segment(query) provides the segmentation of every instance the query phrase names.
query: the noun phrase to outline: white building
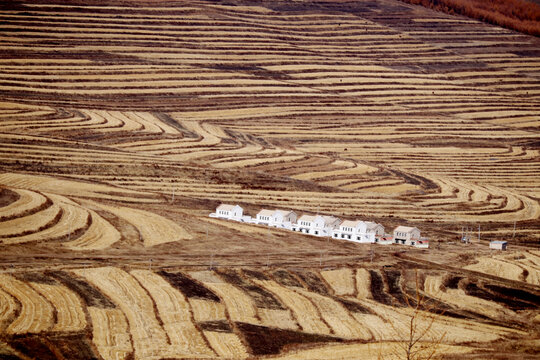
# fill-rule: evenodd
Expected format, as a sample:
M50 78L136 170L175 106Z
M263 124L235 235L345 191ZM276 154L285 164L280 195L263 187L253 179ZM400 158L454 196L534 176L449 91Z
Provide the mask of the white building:
M419 229L415 227L399 226L394 229L394 242L397 244L415 245L421 238Z
M210 217L214 217L226 219L231 220L241 221L243 217L243 208L237 205L221 204L216 209L215 213L210 214Z
M338 229L333 230L332 234L332 238L349 240L357 242L368 243L375 242L375 233L367 233L367 223L362 221L354 221L346 220L341 223Z
M256 216L255 223L280 228L285 228L290 230L292 226L297 220L297 214L293 211L276 210L272 210L262 209Z
M375 242L377 242L385 235L385 231L384 226L378 223L367 221L369 222L365 222L366 224L366 233L369 234L373 234L375 239Z
M292 224L296 223L297 219L297 214L293 211L289 211L275 210L272 216L272 223L270 223L270 226L286 228L290 230L292 226Z
M272 222L274 213L274 210L262 209L256 216L255 222L258 224L268 225Z
M489 247L491 248L489 249L502 250L506 250L507 248L507 242L505 241L491 241Z
M340 220L337 218L330 216L326 216L318 215L314 216L310 215L303 215L297 220L296 224L292 224L292 230L300 232L317 236L327 236L331 235L333 230L339 226Z

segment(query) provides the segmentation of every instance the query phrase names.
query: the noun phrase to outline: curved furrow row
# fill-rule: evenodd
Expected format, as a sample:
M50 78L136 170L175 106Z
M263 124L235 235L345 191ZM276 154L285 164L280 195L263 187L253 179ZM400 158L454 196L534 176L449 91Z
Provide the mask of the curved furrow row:
M125 271L112 267L89 269L78 269L68 275L72 282L74 273L84 278L85 290L80 286L69 289L35 273L21 273L18 280L8 274L0 276L0 295L9 307L2 307L1 319L11 333L49 331L67 334L86 328L83 306L86 306L92 325L92 340L101 356L106 359L124 359L131 355L138 359L171 356L210 358L239 358L283 353L285 345L308 342L325 343L347 340L401 341L407 338L408 323L413 315L419 327L433 327L426 336L434 341L445 334L443 344L454 344L473 341L488 342L506 336L524 334L519 330L501 326L502 315L522 322L516 310L535 309L533 293L502 287L491 282L452 276L437 271L419 278L417 285L411 271L385 268L363 269L341 268L317 272L284 270L221 269L217 271L199 271L186 273L142 270ZM119 308L98 306L87 301L90 284L97 286L93 291L110 298ZM277 343L265 346L269 335ZM513 292L515 296L505 295L504 291ZM414 309L419 298L419 310ZM291 328L291 322L300 325Z

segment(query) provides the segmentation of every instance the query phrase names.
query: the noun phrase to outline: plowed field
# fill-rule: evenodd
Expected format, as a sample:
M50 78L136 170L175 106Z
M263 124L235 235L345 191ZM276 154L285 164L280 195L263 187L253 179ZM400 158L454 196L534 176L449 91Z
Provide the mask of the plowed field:
M361 351L368 358L391 358L406 340L411 316L430 329L420 344L442 339L438 352L459 359L526 357L538 352L540 292L540 231L540 39L466 18L390 0L265 1L35 0L0 1L0 357L28 359L297 358L353 358ZM430 250L354 243L207 217L221 203L240 204L253 217L262 207L380 222L389 234L398 225L418 227L430 240ZM496 255L488 250L489 240L508 240L508 252ZM417 294L429 302L415 312ZM472 244L460 243L463 234L470 236Z

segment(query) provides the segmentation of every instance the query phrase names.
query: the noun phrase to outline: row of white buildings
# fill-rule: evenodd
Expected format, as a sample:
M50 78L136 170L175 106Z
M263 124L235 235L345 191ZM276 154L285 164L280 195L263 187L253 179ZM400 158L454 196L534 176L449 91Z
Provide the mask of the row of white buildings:
M299 217L294 211L274 210L262 209L254 218L243 214L243 208L237 205L220 204L210 216L211 217L219 218L280 228L315 236L324 237L330 236L336 239L341 239L363 243L377 243L388 244L395 243L427 248L429 242L421 236L420 230L415 227L398 226L394 230L393 235L386 235L383 225L374 222L362 221L341 220L333 216L317 215L303 215Z

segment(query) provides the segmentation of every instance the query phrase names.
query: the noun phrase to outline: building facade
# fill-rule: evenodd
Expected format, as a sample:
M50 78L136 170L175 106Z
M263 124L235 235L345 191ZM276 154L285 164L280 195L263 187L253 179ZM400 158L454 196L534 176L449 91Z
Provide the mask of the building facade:
M262 209L256 216L255 222L258 224L266 225L270 225L270 224L273 220L274 211L272 210Z
M368 233L367 228L367 223L362 221L353 221L347 220L342 222L338 228L332 231L332 237L336 239L343 239L358 242L366 243L375 242L375 233Z
M369 222L365 222L366 224L366 233L369 234L373 234L374 240L376 242L380 241L384 236L385 234L385 229L383 225L378 223L367 221Z
M329 236L333 233L331 232L338 227L340 223L339 219L335 217L318 215L314 216L310 215L303 215L297 220L296 224L292 224L292 230L300 232L307 234L318 236Z
M394 242L397 244L414 245L420 240L421 236L420 230L415 227L399 226L394 229Z
M489 247L491 248L489 249L501 250L505 251L507 248L507 242L505 241L491 241Z
M280 227L289 229L293 226L291 225L297 222L297 214L293 211L292 211L275 210L272 216L272 221L269 226Z
M209 215L212 217L234 220L239 221L242 219L243 215L243 208L237 205L221 204L216 209L215 213Z

